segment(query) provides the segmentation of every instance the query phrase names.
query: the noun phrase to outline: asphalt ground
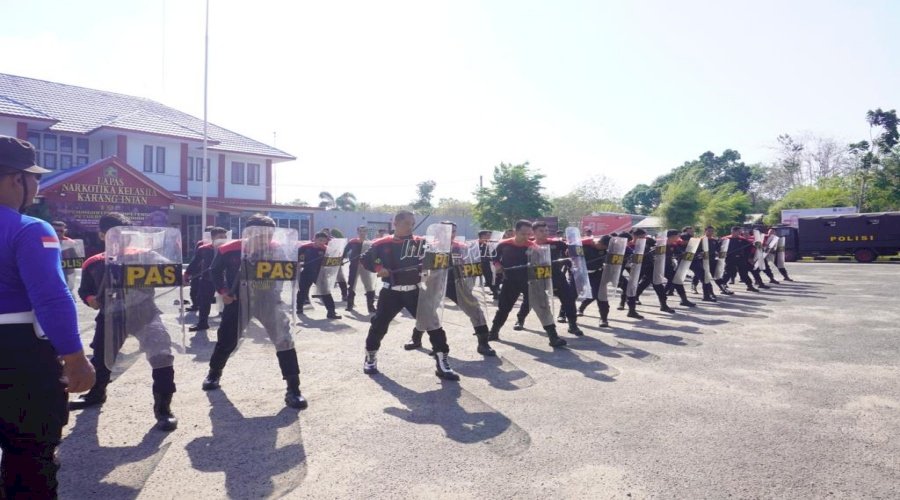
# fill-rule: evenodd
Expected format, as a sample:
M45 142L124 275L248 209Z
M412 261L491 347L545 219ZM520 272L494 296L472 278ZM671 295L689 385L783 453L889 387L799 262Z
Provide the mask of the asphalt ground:
M818 498L900 498L900 311L896 297L900 264L797 263L788 268L796 282L778 284L758 295L741 290L715 304L700 303L696 309L677 307L678 315L660 313L652 289L642 297L645 320L631 320L613 306L610 329L599 329L595 306L581 320L584 338L564 334L569 348L550 349L534 314L527 319L526 331L514 332L509 321L495 347L501 357L486 360L477 354L469 322L453 305L444 310L453 366L462 376L461 382L442 382L434 376L434 361L422 351L403 351L414 321L398 316L378 353L381 375L369 377L361 372L368 315L350 313L337 322L324 320L325 308L318 304L302 322L297 336L302 389L311 406L302 413L286 408L274 348L264 337L247 338L228 363L220 391L201 391L216 332L189 334L185 353L176 358L177 391L173 405L180 427L171 434L153 430L150 368L141 355L124 354L128 368L112 382L105 406L72 412L60 450L60 493L63 498L421 498ZM93 332L92 312L82 306L82 331L86 346Z

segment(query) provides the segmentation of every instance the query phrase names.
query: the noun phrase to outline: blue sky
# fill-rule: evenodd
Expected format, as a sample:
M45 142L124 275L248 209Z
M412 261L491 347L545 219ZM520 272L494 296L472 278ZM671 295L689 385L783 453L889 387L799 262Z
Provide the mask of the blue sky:
M739 2L466 1L344 2L212 0L210 36L210 120L283 149L300 158L277 168L276 199L314 201L319 190L353 191L361 201L402 203L412 199L417 181L437 180L436 197L470 198L481 174L487 181L496 163L527 161L547 176L545 184L551 194L564 194L592 175L607 175L623 192L709 150L737 149L748 162L768 162L778 134L809 132L849 142L869 137L864 115L869 108L900 108L900 2L763 1ZM109 1L0 0L4 21L0 44L21 49L0 57L0 71L153 98L198 116L202 115L203 1L199 0Z

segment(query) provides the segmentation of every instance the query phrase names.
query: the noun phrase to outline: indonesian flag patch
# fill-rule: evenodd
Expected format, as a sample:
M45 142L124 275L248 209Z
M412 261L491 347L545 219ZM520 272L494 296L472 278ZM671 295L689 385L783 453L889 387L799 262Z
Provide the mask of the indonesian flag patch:
M53 236L45 236L41 238L42 242L44 248L51 248L60 249L60 244L57 238Z

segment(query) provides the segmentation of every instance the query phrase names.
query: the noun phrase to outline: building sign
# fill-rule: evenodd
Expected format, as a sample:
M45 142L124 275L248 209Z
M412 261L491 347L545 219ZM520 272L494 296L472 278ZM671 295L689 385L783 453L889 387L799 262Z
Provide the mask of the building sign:
M626 231L632 227L632 217L628 214L604 214L602 215L583 216L581 221L582 225L582 233L586 228L590 228L593 232L594 236L599 236L615 232Z
M96 231L98 219L103 215L110 212L121 212L133 220L136 225L168 227L168 212L173 199L170 194L160 187L151 183L114 159L110 159L69 175L63 174L49 180L47 187L40 191L53 218L65 221L75 231Z
M797 228L798 224L797 219L801 217L821 216L840 215L854 214L859 212L856 207L833 207L829 208L794 209L781 210L781 224Z

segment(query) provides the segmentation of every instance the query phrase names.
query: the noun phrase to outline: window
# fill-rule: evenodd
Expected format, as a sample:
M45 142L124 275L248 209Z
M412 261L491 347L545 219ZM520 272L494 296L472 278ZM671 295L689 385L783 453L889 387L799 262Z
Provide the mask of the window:
M27 139L35 148L39 162L44 167L53 170L65 170L89 164L89 139L72 135L65 135L29 130L27 134Z
M143 172L153 172L153 147L151 146L145 145L143 149Z
M165 173L165 147L156 147L156 173Z
M42 167L52 170L57 170L57 155L54 153L43 153L43 162Z
M57 136L54 134L43 134L43 150L48 151L57 151Z
M245 164L242 162L232 162L231 167L231 184L244 184L245 172Z
M27 140L33 145L36 150L41 150L41 133L29 131L27 135Z
M73 148L74 138L69 136L61 136L59 139L59 151L62 153L73 153Z
M247 166L247 184L256 186L260 185L260 164L248 163Z
M89 140L85 138L76 138L76 153L79 155L89 155Z
M188 157L188 170L187 179L190 180L200 181L202 177L201 171L202 167L202 158ZM207 161L206 181L210 182L210 170L211 160L209 157Z
M76 166L80 167L81 166L87 165L89 162L89 157L85 156L77 156L76 159Z
M73 159L72 155L68 154L62 154L59 158L59 165L61 170L67 170L73 167Z

